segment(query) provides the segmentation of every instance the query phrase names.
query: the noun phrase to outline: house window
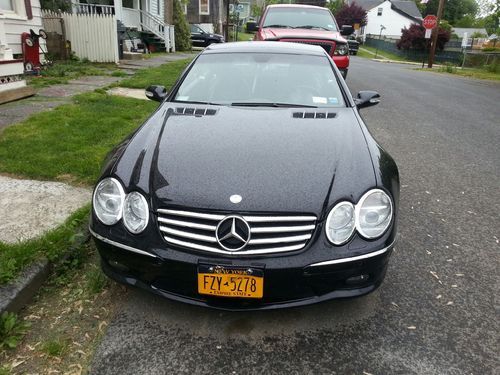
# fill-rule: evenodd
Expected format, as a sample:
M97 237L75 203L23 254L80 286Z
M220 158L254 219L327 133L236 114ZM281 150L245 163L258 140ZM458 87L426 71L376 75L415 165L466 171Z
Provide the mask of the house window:
M378 8L377 12L377 16L382 16L383 8Z
M209 9L209 0L199 0L199 14L202 15L208 15L210 14Z
M160 1L162 0L157 0L157 14L160 15L161 15L160 10L161 10L160 7Z
M14 10L13 5L11 0L0 0L0 9L3 10Z
M132 0L123 0L122 2L122 6L125 8L135 9L134 8L134 1Z

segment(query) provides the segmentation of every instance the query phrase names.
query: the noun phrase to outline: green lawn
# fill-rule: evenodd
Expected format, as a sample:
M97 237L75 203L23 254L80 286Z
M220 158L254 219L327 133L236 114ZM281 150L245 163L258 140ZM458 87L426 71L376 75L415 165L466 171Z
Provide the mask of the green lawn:
M492 80L500 80L500 72L490 71L485 69L463 68L463 69L451 66L443 66L438 69L428 70L430 69L417 69L423 71L430 71L436 73L448 74L477 79Z
M43 112L30 117L24 123L9 127L0 134L0 172L24 177L47 180L58 180L78 184L91 185L98 176L105 155L147 118L158 105L153 102L107 95L103 93L95 92L76 96L73 103L60 106L51 111Z
M169 89L176 81L181 73L192 60L193 59L184 59L165 64L158 67L139 70L135 75L130 78L121 81L115 85L122 87L143 89L150 85L155 84L162 85Z
M0 285L5 283L16 277L21 270L35 260L45 256L50 260L58 260L82 235L83 230L91 208L88 206L78 210L61 226L47 233L41 238L12 245L8 245L0 242Z
M410 61L400 56L389 52L383 51L379 49L377 53L376 48L364 45L361 45L359 50L358 52L358 56L368 58L375 58L375 53L377 54L377 58L380 59L387 59L397 61Z
M28 82L29 84L36 87L44 87L56 84L65 84L70 80L79 78L85 76L89 76L102 75L106 76L110 75L115 76L123 76L126 74L119 70L115 64L109 63L93 63L86 61L78 61L69 60L65 61L57 61L52 65L42 70L39 76L28 76Z

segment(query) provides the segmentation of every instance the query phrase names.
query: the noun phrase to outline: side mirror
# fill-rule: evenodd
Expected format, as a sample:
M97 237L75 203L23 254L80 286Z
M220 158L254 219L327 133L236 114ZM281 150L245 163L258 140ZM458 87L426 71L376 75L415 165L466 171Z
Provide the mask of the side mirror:
M354 30L353 26L349 25L343 25L341 28L340 34L344 36L351 35L354 31Z
M360 91L357 96L357 99L354 100L357 107L359 109L376 105L380 102L379 97L380 99L380 95L378 92L372 91Z
M145 94L148 99L156 101L161 102L165 99L167 95L167 91L165 87L163 86L156 85L152 85L148 87L147 87L145 91Z

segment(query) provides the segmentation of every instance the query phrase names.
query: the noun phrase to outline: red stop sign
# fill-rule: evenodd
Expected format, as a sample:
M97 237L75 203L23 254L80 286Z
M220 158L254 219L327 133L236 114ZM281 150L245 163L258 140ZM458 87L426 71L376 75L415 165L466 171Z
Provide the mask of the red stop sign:
M434 15L427 15L423 20L423 22L422 23L425 29L432 29L436 27L437 23L437 17Z

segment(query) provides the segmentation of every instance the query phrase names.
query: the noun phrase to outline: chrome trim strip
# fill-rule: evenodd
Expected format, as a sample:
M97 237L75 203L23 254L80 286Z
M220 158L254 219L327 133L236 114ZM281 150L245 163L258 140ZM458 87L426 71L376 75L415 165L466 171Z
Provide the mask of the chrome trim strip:
M207 236L189 232L178 230L163 226L158 227L162 232L177 236L178 236L191 239L203 241L211 243L216 243L216 238L214 237Z
M291 236L285 237L267 238L255 239L251 239L248 244L251 245L269 244L273 244L291 242L297 242L301 241L308 240L311 238L311 234L305 234L307 235Z
M302 226L295 226L267 227L257 227L251 228L251 233L283 233L307 231L311 231L315 229L315 225L304 225Z
M278 216L280 215L274 216L244 216L243 214L243 218L248 222L252 222L256 223L263 222L271 222L294 221L310 221L314 222L317 218L314 216Z
M249 222L269 222L292 221L316 221L316 216L278 216L247 216L241 215L245 220ZM174 215L186 217L190 217L211 220L221 220L227 216L230 216L230 214L226 215L212 214L201 213L188 211L165 209L158 209L158 213L170 215Z
M158 221L162 223L169 224L177 226L192 228L197 229L207 230L214 231L215 233L216 227L216 226L201 224L193 222L184 221L169 219L161 217L158 217Z
M144 255L155 258L159 257L155 255L145 251L128 246L108 239L96 233L89 227L89 232L96 238L106 243L123 249L142 255Z
M164 235L164 239L172 244L182 246L193 249L212 252L217 253L229 255L247 255L266 254L272 252L277 253L281 252L298 250L303 248L306 244L305 242L297 245L285 246L286 247L271 248L243 251L234 251L234 252L223 250L209 246L201 245L189 242L178 240Z
M352 257L337 259L327 261L311 264L305 267L313 267L333 265L338 264L352 262L370 258L383 254L393 247L395 243L394 241L392 244L387 247L380 250L369 253L363 255Z

